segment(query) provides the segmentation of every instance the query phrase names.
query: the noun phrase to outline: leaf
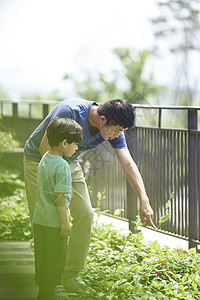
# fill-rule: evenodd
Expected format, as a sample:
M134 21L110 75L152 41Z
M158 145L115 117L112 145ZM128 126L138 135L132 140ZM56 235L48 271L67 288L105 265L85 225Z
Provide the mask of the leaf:
M122 211L124 211L124 209L116 209L114 212L114 216L119 216Z
M159 244L157 240L153 242L152 242L150 247L152 248L150 249L157 250L161 250L161 246Z
M114 283L114 281L106 281L106 285L107 287L111 287Z
M187 272L182 278L182 282L187 282L188 280L189 274Z
M196 255L196 248L190 248L188 252L194 255Z
M160 218L159 223L159 225L163 223L168 220L170 215L169 214L168 212L167 214Z

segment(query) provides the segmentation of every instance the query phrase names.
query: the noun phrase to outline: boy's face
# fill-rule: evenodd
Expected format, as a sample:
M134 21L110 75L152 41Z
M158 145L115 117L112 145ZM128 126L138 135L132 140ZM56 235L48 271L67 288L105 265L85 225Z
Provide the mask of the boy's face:
M78 147L77 143L74 142L70 144L67 143L67 140L64 140L63 147L63 154L68 157L71 157L75 152L78 148Z

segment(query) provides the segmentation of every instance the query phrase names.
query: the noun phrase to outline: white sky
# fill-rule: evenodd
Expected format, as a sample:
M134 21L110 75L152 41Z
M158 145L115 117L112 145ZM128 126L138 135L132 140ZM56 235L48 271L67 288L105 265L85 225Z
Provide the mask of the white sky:
M139 49L151 47L153 38L148 18L152 17L155 9L153 0L53 0L0 0L0 86L10 95L31 91L45 92L57 89L64 89L66 82L62 80L64 73L72 73L78 76L82 70L99 70L106 71L115 67L116 61L111 54L111 49L118 47L133 47Z

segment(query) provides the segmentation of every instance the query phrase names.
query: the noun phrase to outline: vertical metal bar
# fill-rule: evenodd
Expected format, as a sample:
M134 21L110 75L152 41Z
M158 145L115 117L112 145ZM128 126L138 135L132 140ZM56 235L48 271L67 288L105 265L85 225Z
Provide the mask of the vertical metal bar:
M196 144L195 137L194 133L191 132L191 130L197 129L197 110L188 110L188 135L189 133L188 140L188 160L189 166L188 164L189 192L189 247L195 247L196 245L195 239L196 240L197 239L196 232L196 226L199 226L197 225L195 215L196 217L197 198L195 182L196 182L195 174L194 170L196 169L195 152L197 146Z
M147 151L148 155L147 162L147 174L148 190L148 195L150 198L151 194L151 159L152 161L151 156L151 151L150 136L150 129L148 129L148 134L147 138L148 144ZM152 201L151 198L150 201Z
M183 147L184 147L183 144L183 132L181 132L181 142L180 140L181 145L180 148L181 146L180 161L181 167L180 174L181 180L180 187L181 203L181 212L182 228L182 233L181 231L182 236L185 236L185 222L184 213L185 207L184 205L185 199L183 191L184 185L184 165L183 167L184 162Z
M160 144L160 184L159 195L158 202L160 197L161 200L161 216L163 215L164 211L165 202L162 200L164 199L163 194L163 132L161 131L159 131L160 137L159 136Z
M185 133L185 176L184 180L185 190L185 213L186 229L186 236L189 237L189 206L188 187L189 184L188 179L188 147L188 133Z
M132 188L126 179L127 198L127 216L129 223L129 228L132 232L134 230L134 226L133 222L135 217L137 214L137 198L135 192L134 194ZM126 139L128 148L133 159L138 166L138 150L139 146L138 137L139 133L138 132L138 128L135 127L126 131Z
M181 133L177 132L177 145L176 149L177 155L177 198L178 198L176 202L177 203L176 207L177 211L177 218L176 222L178 223L178 234L182 234L182 226L181 211L182 209L180 201L180 134Z
M173 142L174 140L173 149L174 161L174 165L172 166L174 175L174 200L173 204L174 216L173 232L177 232L177 216L176 218L177 211L176 207L177 199L177 188L176 184L177 178L176 179L177 168L176 151L176 133L174 130L173 135Z
M145 151L144 146L145 145L144 140L144 129L141 129L141 151L140 164L141 168L140 171L143 176L144 170L144 159L143 161Z
M169 199L169 193L170 195L169 191L170 187L169 174L169 168L170 164L169 159L169 150L170 152L169 143L170 145L169 138L169 131L167 131L167 183L166 181L167 189L167 199Z
M153 198L153 188L152 190L153 184L153 131L151 128L150 133L150 163L149 161L150 169L150 193L152 198ZM153 199L151 199L151 204L153 200Z
M143 170L143 178L145 186L146 186L147 178L147 138L146 129L144 129L144 136L143 134L144 142L144 154L143 159L144 163Z
M49 104L43 104L43 118L44 118L48 115L49 111Z
M162 114L162 110L163 109L159 108L159 117L158 124L158 128L161 128L161 120Z
M18 103L17 102L13 102L12 105L12 114L13 118L17 118L18 116Z
M27 104L29 105L29 117L31 120L32 115L31 117L32 105L31 103Z
M173 132L170 132L170 183L171 191L175 192L174 191L174 187L173 182L174 177L173 170ZM172 209L171 210L171 218L170 231L173 232L174 228L173 229L174 221L174 197L173 200L171 204Z
M197 153L198 157L197 167L198 173L198 183L197 187L198 191L198 221L200 218L200 200L199 202L200 196L200 155L199 151L200 147L200 136L199 131L197 135L198 141L198 149ZM199 230L198 235L198 239L200 242L200 227Z
M163 176L163 186L162 190L164 201L164 210L166 207L166 202L168 199L166 197L166 166L167 162L166 157L166 131L164 131L163 136L163 172L162 170ZM166 231L166 223L164 223L164 226L163 226Z
M159 130L155 131L157 132L157 160L156 158L157 166L157 187L156 200L155 198L156 202L156 205L158 213L159 218L159 220L162 214L161 212L162 206L162 202L157 200L161 198L160 191L160 175L161 177L160 170L160 153L161 155L160 150L160 132Z
M195 177L196 193L196 206L197 204L196 211L196 225L197 223L196 230L196 240L199 240L200 242L200 237L199 232L200 234L199 216L199 211L200 199L199 195L198 174L199 166L198 155L198 134L196 131L195 136L195 143L197 146L195 149L195 162L196 160L195 169Z
M156 212L155 218L156 224L158 221L158 213L156 203L156 184L157 180L156 167L156 130L154 130L153 133L154 133L153 136L154 149L152 150L154 150L153 155L153 175L154 173L153 182L153 192L152 197L153 195L154 208Z

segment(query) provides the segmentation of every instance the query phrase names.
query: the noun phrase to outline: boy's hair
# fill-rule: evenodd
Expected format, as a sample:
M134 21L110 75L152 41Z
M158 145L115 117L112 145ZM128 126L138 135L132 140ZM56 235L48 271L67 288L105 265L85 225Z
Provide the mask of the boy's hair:
M130 128L134 126L135 120L135 113L133 105L128 101L122 98L115 98L99 105L98 110L98 114L101 115L105 116L107 120L106 126L116 125L120 125L124 128Z
M77 122L72 119L68 118L63 118L55 117L49 124L47 130L47 136L50 147L59 146L60 142L61 142L65 139L67 139L67 142L70 144L74 142L77 143L81 141L83 136L83 129Z

